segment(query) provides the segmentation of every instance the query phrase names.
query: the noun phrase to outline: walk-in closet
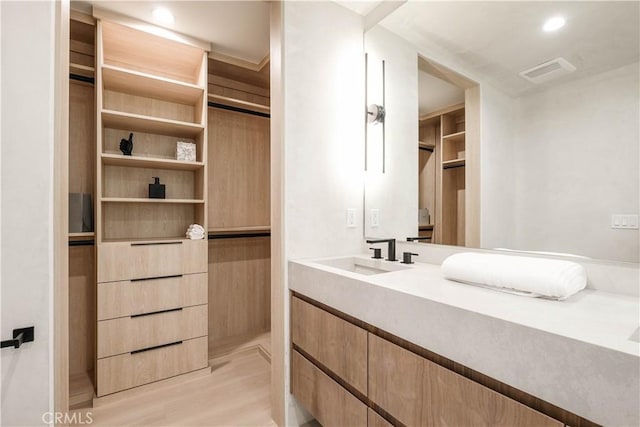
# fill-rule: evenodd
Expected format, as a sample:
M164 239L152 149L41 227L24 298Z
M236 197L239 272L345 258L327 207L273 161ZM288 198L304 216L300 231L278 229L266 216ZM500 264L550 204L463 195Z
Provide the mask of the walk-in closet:
M80 410L132 398L164 384L224 371L224 382L235 375L260 375L268 380L270 357L270 86L268 48L262 60L253 64L216 51L216 40L206 40L153 26L118 11L86 7L72 9L70 25L69 117L69 408ZM223 371L241 358L242 369ZM262 401L269 399L267 383Z

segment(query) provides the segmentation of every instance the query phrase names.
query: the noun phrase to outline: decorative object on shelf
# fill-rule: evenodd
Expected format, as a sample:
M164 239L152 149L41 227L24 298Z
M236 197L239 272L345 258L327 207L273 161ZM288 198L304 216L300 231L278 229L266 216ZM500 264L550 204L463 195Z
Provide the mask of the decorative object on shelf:
M203 227L201 225L197 224L191 224L188 229L186 233L186 237L192 240L200 240L205 238L205 231Z
M419 225L429 225L430 223L430 219L429 210L426 208L422 208L420 209L419 210L418 221Z
M88 232L93 232L93 218L91 194L87 193L69 193L69 233Z
M155 181L154 182L153 184L149 184L149 198L164 199L165 199L165 186L164 184L160 184L160 178L158 177L153 177Z
M131 156L133 148L133 133L130 133L129 138L128 140L123 138L120 143L120 149L124 155L128 155Z
M182 161L196 162L196 144L182 141L177 141L176 150L176 159Z

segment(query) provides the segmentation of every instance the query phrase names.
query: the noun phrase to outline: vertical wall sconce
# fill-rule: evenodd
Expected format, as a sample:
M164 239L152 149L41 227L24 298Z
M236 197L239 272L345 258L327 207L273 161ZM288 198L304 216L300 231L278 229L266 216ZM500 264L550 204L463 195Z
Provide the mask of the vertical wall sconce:
M386 143L385 116L386 118L386 99L385 88L386 84L385 73L385 61L381 60L381 66L382 104L368 104L369 74L368 54L365 53L365 131L365 172L368 168L368 144L369 126L381 124L382 130L382 173L385 173Z

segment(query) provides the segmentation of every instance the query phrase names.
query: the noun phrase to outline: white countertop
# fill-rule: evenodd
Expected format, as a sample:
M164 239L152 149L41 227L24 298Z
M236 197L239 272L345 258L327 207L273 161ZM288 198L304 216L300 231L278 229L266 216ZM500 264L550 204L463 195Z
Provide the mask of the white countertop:
M630 340L640 323L640 305L638 299L634 297L587 289L563 301L526 297L455 282L443 279L439 265L417 263L404 270L366 276L317 263L312 260L290 261L289 272L289 285L291 289L389 332L591 420L608 425L638 425L640 389L638 384L640 367L640 343ZM365 259L369 256L356 256Z

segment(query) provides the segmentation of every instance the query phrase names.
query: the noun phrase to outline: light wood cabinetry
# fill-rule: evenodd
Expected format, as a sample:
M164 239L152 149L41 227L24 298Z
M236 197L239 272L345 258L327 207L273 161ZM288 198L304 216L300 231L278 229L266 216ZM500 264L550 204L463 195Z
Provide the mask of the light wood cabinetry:
M563 427L567 422L571 425L594 426L591 422L444 358L326 306L322 305L296 293L291 298L291 393L323 425L339 425L387 427L393 425L420 426L446 426Z
M189 240L184 237L189 224L196 223L207 229L207 166L206 49L182 39L167 38L104 19L97 19L97 64L96 68L97 118L96 158L97 180L96 190L97 300L97 393L98 397L191 371L208 366L207 241ZM178 141L195 143L196 161L176 160L176 145ZM155 175L166 188L166 199L149 199L149 187ZM128 139L133 132L133 155L122 155L119 147L121 139Z

